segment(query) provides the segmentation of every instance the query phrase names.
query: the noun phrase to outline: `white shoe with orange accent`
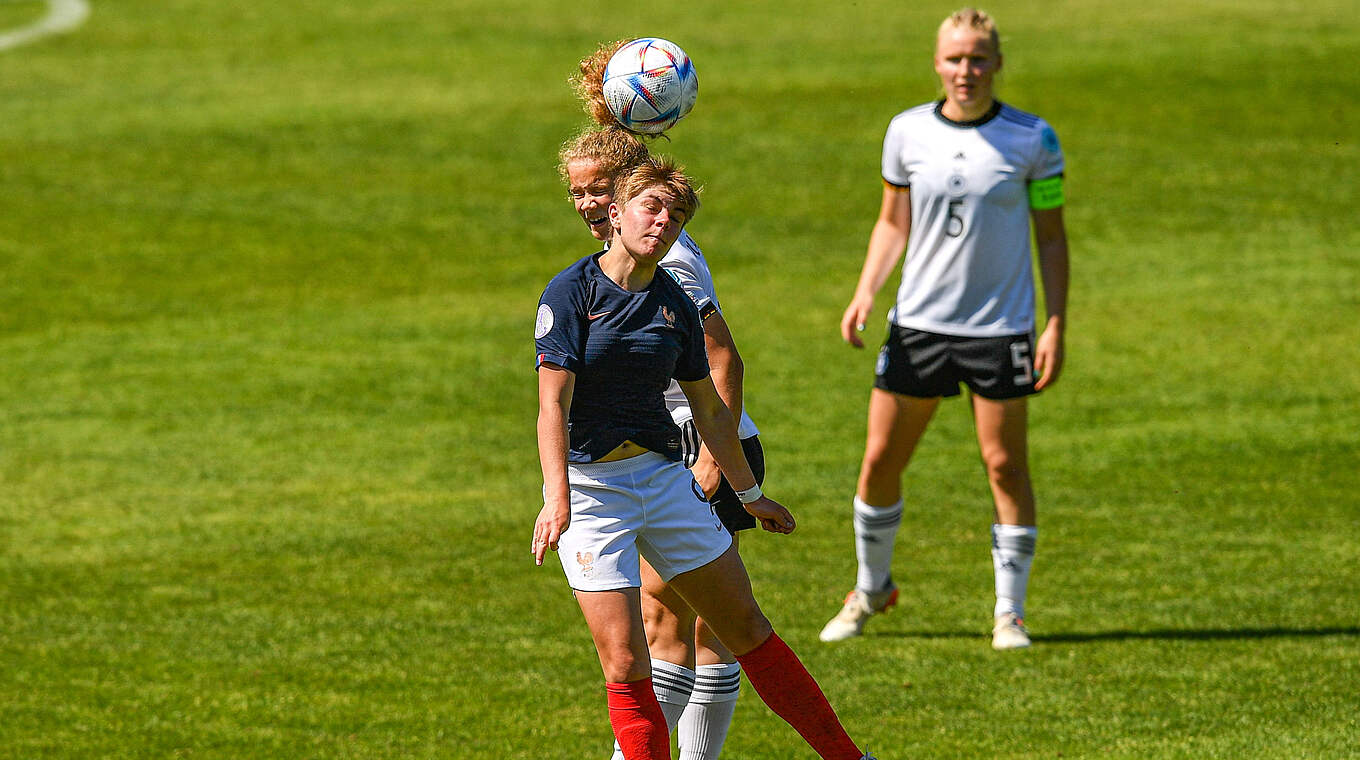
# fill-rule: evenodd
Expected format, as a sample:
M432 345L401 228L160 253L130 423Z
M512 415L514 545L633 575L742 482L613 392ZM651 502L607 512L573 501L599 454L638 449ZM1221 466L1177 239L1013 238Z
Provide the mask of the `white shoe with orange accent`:
M992 647L996 650L1006 650L1028 648L1031 644L1031 640L1024 623L1023 619L1014 613L1006 613L995 618L993 632Z
M835 642L861 635L865 623L870 616L882 613L897 603L899 592L895 585L890 588L879 592L867 593L854 589L847 595L841 611L825 625L819 635L819 639L824 642Z

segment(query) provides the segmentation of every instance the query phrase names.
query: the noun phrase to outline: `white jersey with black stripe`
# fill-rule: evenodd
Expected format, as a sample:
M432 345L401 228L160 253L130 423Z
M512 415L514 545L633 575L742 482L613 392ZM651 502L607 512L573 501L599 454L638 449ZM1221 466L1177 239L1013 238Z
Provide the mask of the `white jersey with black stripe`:
M989 337L1033 332L1035 303L1030 231L1028 183L1062 174L1065 160L1053 129L1038 117L998 102L986 116L974 122L953 122L940 113L943 101L921 105L898 114L889 124L884 143L881 174L889 184L910 189L911 227L900 289L888 320L903 327L948 335Z
M706 318L710 312L710 308L721 312L712 276L700 248L685 230L660 263L661 268L672 276L682 287L699 308L700 314ZM665 394L666 405L676 424L682 426L693 417L687 398L673 379ZM760 432L744 408L738 423L738 437L744 440Z

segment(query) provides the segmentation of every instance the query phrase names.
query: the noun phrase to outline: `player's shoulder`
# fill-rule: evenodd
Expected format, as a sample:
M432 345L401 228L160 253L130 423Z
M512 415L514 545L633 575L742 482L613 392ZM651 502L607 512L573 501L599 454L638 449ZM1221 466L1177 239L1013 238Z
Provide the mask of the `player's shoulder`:
M573 292L578 292L586 288L592 279L591 272L592 268L598 270L595 260L598 253L583 257L562 270L550 280L544 290L543 299L547 299L551 297L563 297Z
M702 262L703 258L702 250L696 241L692 238L687 230L683 230L665 259L663 257L663 263L673 256L678 259L696 260Z
M1035 114L1002 102L996 122L1019 133L1022 144L1027 144L1041 148L1044 153L1055 156L1060 156L1062 151L1055 130L1046 120Z
M997 117L997 121L1013 128L1037 135L1042 135L1047 132L1052 132L1052 127L1048 122L1038 115L1015 107L1007 103L1001 103Z
M693 272L686 267L667 266L663 263L655 278L654 290L663 301L679 306L686 311L696 309L693 299L681 281L682 276L688 278L692 277Z
M932 101L913 106L896 114L889 122L890 131L896 127L904 127L923 120L933 119L938 103Z
M666 269L683 269L693 271L707 268L706 262L700 248L687 231L682 231L680 236L660 262L660 266Z
M1001 102L997 117L998 119L1026 129L1034 128L1043 121L1038 115L1018 108L1008 103Z

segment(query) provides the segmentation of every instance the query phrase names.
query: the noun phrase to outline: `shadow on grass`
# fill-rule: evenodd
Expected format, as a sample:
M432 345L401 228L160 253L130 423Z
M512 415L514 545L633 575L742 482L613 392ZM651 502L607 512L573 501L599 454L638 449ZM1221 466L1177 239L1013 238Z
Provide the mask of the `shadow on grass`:
M1077 643L1099 641L1144 640L1219 640L1330 637L1360 637L1360 627L1323 627L1301 628L1275 627L1196 629L1155 629L1143 631L1116 630L1099 632L1081 632L1042 634L1030 633L1034 642L1053 643ZM904 631L900 632L876 631L865 637L925 639L985 638L984 633L977 631L957 632L946 632Z
M1033 637L1036 641L1057 642L1080 642L1110 640L1215 640L1322 637L1343 636L1360 636L1360 627L1324 627L1302 628L1274 627L1247 627L1243 628L1199 629L1156 629L1145 631L1113 631L1086 633L1057 633L1049 635L1037 635Z

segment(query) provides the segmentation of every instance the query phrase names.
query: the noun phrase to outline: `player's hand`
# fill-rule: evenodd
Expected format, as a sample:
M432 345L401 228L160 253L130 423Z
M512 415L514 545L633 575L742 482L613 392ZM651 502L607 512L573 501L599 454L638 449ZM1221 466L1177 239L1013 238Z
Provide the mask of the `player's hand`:
M701 454L691 469L693 477L707 498L711 499L717 490L721 482L722 472L713 457Z
M844 341L857 348L863 348L864 344L859 334L865 329L866 321L872 311L875 299L871 296L856 295L844 312L841 322L841 334Z
M557 551L561 534L567 529L570 521L570 510L568 505L559 503L555 504L548 503L544 505L539 514L534 527L533 538L531 544L531 552L534 556L536 565L541 566L545 555L548 550Z
M1056 383L1061 372L1064 358L1063 336L1061 322L1054 321L1058 318L1053 318L1038 340L1035 350L1035 371L1039 378L1034 386L1038 392Z
M764 495L759 499L744 505L745 510L760 522L762 528L769 532L783 534L791 534L797 526L792 515L785 507Z

